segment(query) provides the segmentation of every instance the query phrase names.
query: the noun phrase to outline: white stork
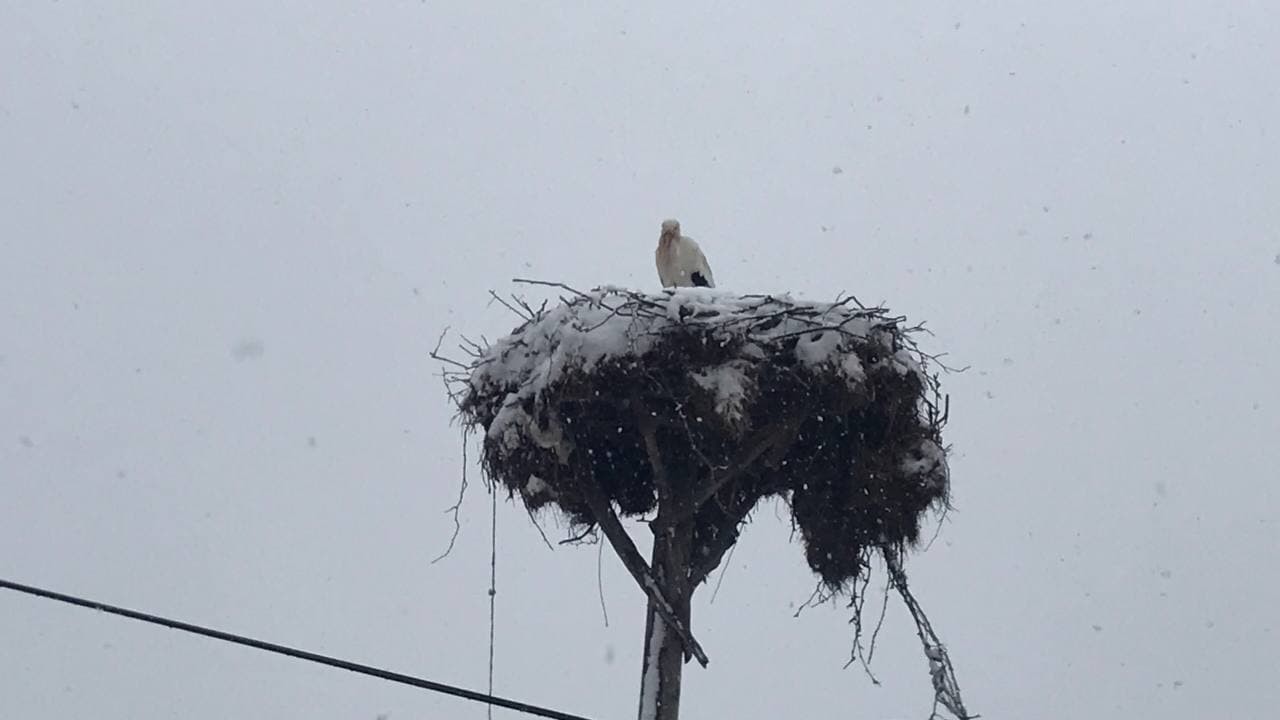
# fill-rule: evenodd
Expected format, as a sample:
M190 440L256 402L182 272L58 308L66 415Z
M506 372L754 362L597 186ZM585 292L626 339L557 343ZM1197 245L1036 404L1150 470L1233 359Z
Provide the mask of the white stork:
M660 237L655 255L658 274L663 287L715 287L713 275L705 257L699 246L692 238L681 235L679 221L670 218L662 223Z

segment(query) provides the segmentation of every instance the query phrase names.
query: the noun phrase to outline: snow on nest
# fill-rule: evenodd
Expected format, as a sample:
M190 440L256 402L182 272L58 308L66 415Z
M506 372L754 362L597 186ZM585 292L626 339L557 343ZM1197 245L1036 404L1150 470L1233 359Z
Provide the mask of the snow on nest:
M741 423L743 416L743 409L754 382L747 374L745 370L747 363L741 360L734 360L703 371L691 371L691 376L695 383L713 395L717 414L731 424Z
M505 389L507 398L488 429L488 436L509 445L519 441L513 426L537 429L524 407L570 372L590 374L607 363L640 360L676 333L703 333L704 342L737 349L729 359L710 367L689 367L691 379L714 396L717 413L730 424L740 421L744 404L754 385L749 369L782 344L794 343L795 360L812 370L835 369L853 388L865 379L867 369L853 346L877 341L885 352L877 359L900 374L915 373L925 380L920 363L909 348L898 345L897 321L880 308L860 308L850 302L817 302L797 300L788 295L746 295L706 288L678 288L655 293L641 293L607 285L542 312L487 349L474 368L469 383L472 393L481 396Z

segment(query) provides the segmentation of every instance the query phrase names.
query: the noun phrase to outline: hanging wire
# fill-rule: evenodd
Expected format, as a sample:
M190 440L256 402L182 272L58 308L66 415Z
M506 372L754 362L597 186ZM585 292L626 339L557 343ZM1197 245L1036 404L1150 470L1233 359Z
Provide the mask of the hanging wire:
M491 483L490 491L491 497L491 566L489 594L489 654L488 677L488 692L492 697L494 685L494 675L496 600L496 534L497 512L497 483ZM488 719L492 720L493 704L487 707Z

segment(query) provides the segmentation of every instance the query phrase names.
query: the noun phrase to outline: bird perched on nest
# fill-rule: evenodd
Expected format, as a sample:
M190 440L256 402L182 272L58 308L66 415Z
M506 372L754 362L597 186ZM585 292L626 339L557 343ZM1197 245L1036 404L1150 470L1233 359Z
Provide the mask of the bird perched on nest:
M698 244L691 238L681 235L679 221L670 218L662 223L660 237L655 255L658 274L663 287L715 287L713 275L705 257Z

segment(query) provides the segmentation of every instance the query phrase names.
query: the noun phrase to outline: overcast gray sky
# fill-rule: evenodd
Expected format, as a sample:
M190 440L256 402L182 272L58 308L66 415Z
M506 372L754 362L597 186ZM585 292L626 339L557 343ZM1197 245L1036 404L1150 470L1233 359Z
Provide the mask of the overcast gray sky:
M652 3L300 2L102 3L0 1L0 575L468 686L484 687L487 655L488 502L473 484L455 554L438 564L462 467L460 437L428 353L444 326L494 338L514 321L485 297L515 276L655 288L652 254L661 218L674 216L702 243L723 288L881 301L934 329L926 348L972 370L948 377L955 511L934 546L908 564L916 591L950 650L970 708L990 718L1268 717L1277 706L1280 419L1280 87L1275 78L1280 9L1268 2L1105 2ZM481 718L481 706L0 592L0 718ZM845 609L825 607L791 617L813 583L781 515L764 506L733 556L715 605L703 590L693 615L712 667L686 671L685 716L923 718L929 710L927 670L905 612L893 602L877 654L878 688L845 662L851 638ZM521 508L500 508L496 691L600 719L635 716L643 600L612 556L601 564L609 626L601 616L595 547L546 549Z

